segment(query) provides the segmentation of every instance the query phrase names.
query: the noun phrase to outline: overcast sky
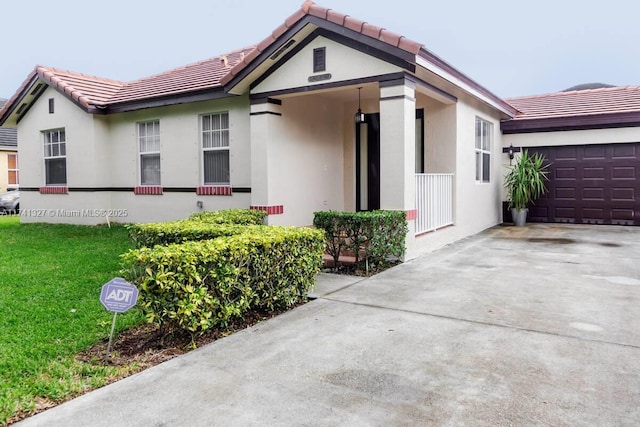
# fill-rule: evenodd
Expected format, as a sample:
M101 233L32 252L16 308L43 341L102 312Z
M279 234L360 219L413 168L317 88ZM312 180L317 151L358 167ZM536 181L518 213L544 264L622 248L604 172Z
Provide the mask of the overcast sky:
M317 4L388 29L419 42L461 71L499 96L506 97L556 92L577 84L592 82L640 86L640 3L636 0L541 0L517 2L504 0L465 1L395 0L317 0ZM36 64L40 64L125 81L130 81L258 43L301 6L303 0L184 0L163 2L144 0L113 0L94 2L84 0L28 1L6 1L0 4L2 43L0 58L0 97L8 98L13 95Z

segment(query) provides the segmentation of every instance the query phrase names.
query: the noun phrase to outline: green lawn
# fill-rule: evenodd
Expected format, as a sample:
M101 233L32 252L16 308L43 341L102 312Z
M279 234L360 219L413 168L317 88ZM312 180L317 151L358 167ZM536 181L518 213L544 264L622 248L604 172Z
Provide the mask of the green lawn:
M30 411L43 402L63 400L90 388L101 386L109 379L120 374L117 367L84 364L75 360L74 355L101 339L108 336L113 315L105 310L99 302L100 287L110 279L117 276L120 266L119 255L132 247L124 226L99 227L41 224L19 224L18 217L0 217L0 425L6 423L14 414ZM136 308L118 317L118 330L143 320Z

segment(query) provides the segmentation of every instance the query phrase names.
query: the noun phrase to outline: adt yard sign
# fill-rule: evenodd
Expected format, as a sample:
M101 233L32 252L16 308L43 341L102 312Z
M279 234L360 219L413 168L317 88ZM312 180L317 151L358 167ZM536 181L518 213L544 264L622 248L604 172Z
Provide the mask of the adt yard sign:
M122 313L128 310L132 307L136 305L138 294L138 289L133 285L127 282L122 278L114 278L104 285L101 290L100 301L107 310L117 313Z

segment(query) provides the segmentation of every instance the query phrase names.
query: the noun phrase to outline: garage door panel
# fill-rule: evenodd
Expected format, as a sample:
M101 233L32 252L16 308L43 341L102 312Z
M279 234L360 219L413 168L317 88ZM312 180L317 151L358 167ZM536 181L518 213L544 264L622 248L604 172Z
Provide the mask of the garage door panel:
M634 144L617 144L612 147L613 154L612 152L612 159L630 159L637 160L638 156L638 147Z
M568 147L558 147L554 152L555 155L551 157L556 161L565 160L577 160L578 156L577 151L577 146L570 146Z
M603 201L605 200L605 189L601 187L588 187L583 189L582 194L582 198L586 200Z
M632 209L613 209L612 212L612 217L613 219L618 221L622 220L627 221L633 221L634 219L634 210Z
M612 201L621 202L628 202L633 203L636 199L635 188L612 188Z
M587 167L583 169L583 173L582 175L584 179L595 179L604 180L605 178L605 168L603 167Z
M599 146L585 146L583 150L583 154L582 159L585 160L604 160L606 157L606 147L598 145Z
M555 188L555 199L560 200L571 201L575 201L576 199L576 188L574 187L557 187L559 188Z
M572 207L557 207L552 210L553 214L553 218L552 222L568 222L572 223L575 222L576 213L576 209Z
M636 168L632 166L613 166L612 169L612 180L636 180Z
M560 180L564 179L575 180L577 176L575 167L559 167L559 166L555 168L555 171L553 175L556 180Z
M609 144L530 148L531 153L543 153L550 164L549 173L548 193L535 202L535 207L530 208L530 221L535 222L571 222L575 223L640 225L640 143L629 144Z

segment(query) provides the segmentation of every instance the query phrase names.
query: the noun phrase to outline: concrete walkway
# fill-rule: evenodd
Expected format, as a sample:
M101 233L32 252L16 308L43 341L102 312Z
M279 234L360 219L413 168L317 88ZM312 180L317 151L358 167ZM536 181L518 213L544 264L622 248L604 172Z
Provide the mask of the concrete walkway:
M21 423L25 426L259 426L410 425L463 426L547 425L554 426L599 425L638 426L640 417L640 227L536 225L523 228L497 227L368 279L321 275L314 301L285 314L35 416Z

